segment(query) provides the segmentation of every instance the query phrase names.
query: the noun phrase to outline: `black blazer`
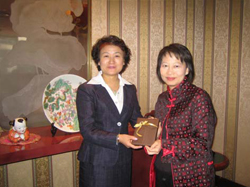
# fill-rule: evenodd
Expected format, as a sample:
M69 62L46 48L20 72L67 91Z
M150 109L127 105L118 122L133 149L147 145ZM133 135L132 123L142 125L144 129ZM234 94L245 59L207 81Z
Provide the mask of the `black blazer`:
M128 123L130 122L132 126L134 126L138 117L142 117L136 94L136 89L134 85L129 85L125 84L123 88L124 90L124 102L121 114L120 115L111 97L103 86L84 83L78 87L76 102L78 117L80 127L80 131L84 139L78 153L78 159L83 162L91 163L94 165L100 165L111 166L117 163L126 163L131 161L131 155L132 151L121 144L116 145L116 138L117 134L128 134Z

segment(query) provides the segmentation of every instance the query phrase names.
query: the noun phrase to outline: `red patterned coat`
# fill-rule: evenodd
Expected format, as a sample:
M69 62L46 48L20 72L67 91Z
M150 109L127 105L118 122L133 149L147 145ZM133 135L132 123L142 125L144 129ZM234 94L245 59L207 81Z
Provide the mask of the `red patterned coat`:
M211 149L214 136L214 132L216 123L216 115L209 95L203 90L188 82L184 79L177 87L172 90L168 90L159 95L155 110L155 117L160 119L161 123L165 129L166 134L160 137L167 137L162 140L162 149L163 153L161 159L162 163L171 163L173 183L175 187L184 186L214 186L214 177L213 154Z

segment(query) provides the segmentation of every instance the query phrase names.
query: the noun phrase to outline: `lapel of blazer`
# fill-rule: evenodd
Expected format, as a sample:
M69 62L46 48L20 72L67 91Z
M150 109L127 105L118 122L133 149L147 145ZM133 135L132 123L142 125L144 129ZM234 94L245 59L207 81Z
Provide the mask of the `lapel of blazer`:
M132 96L131 92L129 88L130 87L126 85L125 84L123 88L124 92L124 96L123 107L121 114L123 117L129 109L130 104Z
M98 85L97 91L101 101L107 106L112 113L118 117L120 115L118 110L115 104L105 88L100 85Z

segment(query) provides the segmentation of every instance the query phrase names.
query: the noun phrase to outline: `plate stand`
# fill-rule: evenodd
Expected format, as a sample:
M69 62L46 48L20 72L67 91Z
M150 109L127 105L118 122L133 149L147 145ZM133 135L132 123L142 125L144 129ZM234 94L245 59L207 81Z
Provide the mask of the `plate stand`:
M51 123L51 131L52 137L54 137L57 131L57 129L54 125L54 123Z

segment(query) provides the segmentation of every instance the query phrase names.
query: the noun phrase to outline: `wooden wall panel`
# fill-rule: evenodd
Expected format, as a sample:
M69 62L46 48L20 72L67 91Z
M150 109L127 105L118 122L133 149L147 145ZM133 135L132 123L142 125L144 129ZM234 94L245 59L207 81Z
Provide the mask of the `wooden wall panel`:
M138 54L138 41L137 43L138 35L138 22L137 24L138 16L138 10L137 1L124 0L126 1L122 1L122 37L131 50L132 54L132 57L129 66L125 72L124 71L123 77L130 82L136 85L137 87L138 83L137 75L138 69L138 64L137 62L139 57Z
M216 1L215 8L215 24L214 33L215 31L214 40L214 51L213 64L214 62L213 71L213 87L212 96L215 109L217 114L218 120L215 133L214 145L213 146L214 151L217 151L223 153L224 151L225 132L226 126L225 128L226 110L227 104L226 100L227 94L227 86L228 70L229 40L228 42L229 36L229 0L222 0L220 1Z
M175 1L174 8L174 41L175 43L179 43L185 45L186 45L186 24L187 16L186 18L187 12L187 5L186 0L177 0L179 1Z
M142 114L148 113L149 111L149 101L148 103L149 97L149 83L148 85L149 79L149 62L150 64L149 57L149 14L150 16L149 7L149 1L140 1L139 4L139 8L138 13L139 17L138 20L139 30L138 41L139 45L138 48L138 52L137 54L139 58L138 59L138 79L139 85L138 85L140 89L137 90Z
M164 12L165 16L164 28L165 32L164 35L165 33L164 40L165 40L164 45L166 46L172 43L173 43L173 32L174 16L174 5L173 0L168 0L164 1L165 3L165 8Z
M203 87L212 97L212 92L211 94L212 88L212 81L213 75L212 77L213 61L213 48L214 24L214 0L208 0L210 1L205 1L205 29L204 52L204 61L203 80Z
M53 168L52 166L53 175L52 173L53 181L53 186L68 187L72 187L74 183L73 180L73 163L72 152L68 152L70 153L67 153L55 155L52 156L52 162Z
M110 0L108 5L108 9L109 23L108 33L112 35L120 36L121 24L121 6L121 2L116 0Z
M225 175L227 178L234 179L235 175L234 170L235 172L236 143L237 143L236 139L237 135L237 119L238 101L239 87L238 83L239 77L239 65L240 51L240 47L241 15L241 1L233 0L231 4L230 28L230 40L229 38L230 44L229 58L228 87L228 96L227 98L228 102L228 106L226 110L227 114L226 123L226 132L225 153L229 159L230 163L229 167L225 170Z
M250 11L249 13L250 5L250 1L244 1L243 8L243 14L242 37L242 41L240 47L241 51L240 56L240 61L239 65L240 71L240 76L239 99L239 109L238 113L237 136L237 146L235 150L237 153L236 159L236 163L235 180L245 185L246 186L250 186L249 174L250 168L250 148L249 144L250 130L250 124L249 126L250 118L249 112L250 110L250 78L249 74L250 70L250 36L249 38L250 32Z
M108 27L108 4L107 0L91 0L92 5L91 16L91 37L92 45L90 46L94 45L94 44L97 40L105 35L107 35L109 30L110 30ZM92 62L92 73L91 71L92 76L93 76L97 75L98 71L94 62Z
M195 13L194 20L195 29L194 32L194 37L193 41L194 45L193 55L194 59L194 64L196 73L195 77L194 84L202 88L203 86L203 78L204 54L204 22L205 18L204 13L204 1L202 0L198 0L194 2L196 3L195 4L194 15Z
M51 156L47 157L44 157L32 160L33 164L33 173L34 179L33 179L35 187L52 187L52 183L53 183L51 176L52 175L51 160Z
M186 41L186 45L189 50L190 50L191 54L193 54L194 42L194 34L195 34L194 32L195 20L194 16L196 15L194 8L196 7L195 5L195 1L193 0L188 0L187 3L187 23L186 34L187 32ZM199 12L203 11L203 9L200 9Z
M7 166L5 165L1 166L0 167L0 186L3 187L7 187L8 182L7 175Z
M150 6L150 29L149 27L150 33L149 32L150 39L150 43L149 49L150 49L149 53L150 57L149 71L150 81L149 79L150 91L149 103L150 105L149 110L150 110L154 109L156 101L158 97L158 96L162 91L162 85L160 84L156 75L156 71L157 59L159 51L163 48L164 44L164 32L163 28L164 20L164 14L163 9L164 11L164 5L163 1L151 1Z
M9 164L7 169L8 183L8 187L15 187L19 186L26 187L32 187L33 185L33 180L32 165L32 161L30 160L26 161L24 161L16 163L10 164Z

